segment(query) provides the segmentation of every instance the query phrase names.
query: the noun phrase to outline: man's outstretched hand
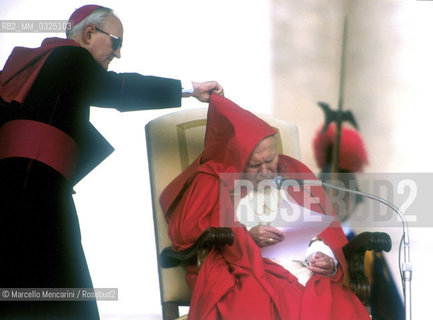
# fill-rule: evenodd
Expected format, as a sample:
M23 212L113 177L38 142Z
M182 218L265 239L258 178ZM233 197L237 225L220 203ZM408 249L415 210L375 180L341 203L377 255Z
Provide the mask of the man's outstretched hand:
M193 87L194 91L193 90L192 96L202 102L209 102L211 94L216 94L222 96L224 96L224 91L221 85L215 81L208 81L206 82L192 82Z

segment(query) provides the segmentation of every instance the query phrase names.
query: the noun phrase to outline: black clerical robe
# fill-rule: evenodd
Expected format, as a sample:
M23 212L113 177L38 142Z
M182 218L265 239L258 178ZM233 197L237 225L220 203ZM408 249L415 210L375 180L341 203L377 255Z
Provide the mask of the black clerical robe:
M18 58L12 54L0 77L0 126L15 120L30 120L59 130L73 141L78 148L76 166L72 176L68 177L45 162L23 157L7 156L8 150L0 161L0 250L1 254L0 271L0 288L91 288L92 284L82 247L79 224L72 197L72 186L90 171L112 151L111 147L91 125L89 121L90 106L110 107L125 111L173 107L181 106L181 85L179 80L145 76L135 73L123 73L107 72L96 62L87 50L64 39L50 39L58 43L42 59L30 57L21 67L17 65L33 54L35 49L23 50ZM81 302L58 301L50 302L29 301L13 302L2 301L0 307L0 318L47 319L98 319L98 314L95 301ZM38 61L40 65L27 93L19 99L11 99L7 87L14 89L27 85L20 80L10 84ZM5 138L0 129L0 148L4 150L14 143L14 138ZM9 79L12 68L19 71ZM64 158L73 156L68 154Z

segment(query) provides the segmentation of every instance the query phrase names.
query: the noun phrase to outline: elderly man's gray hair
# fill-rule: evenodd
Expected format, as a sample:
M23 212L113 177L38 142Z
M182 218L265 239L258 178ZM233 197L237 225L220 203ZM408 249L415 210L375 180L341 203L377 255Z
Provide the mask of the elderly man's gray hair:
M90 24L95 26L99 28L103 28L108 17L114 14L112 9L103 7L97 9L75 26L72 26L72 29L66 31L66 35L68 39L78 40L83 30L86 26Z

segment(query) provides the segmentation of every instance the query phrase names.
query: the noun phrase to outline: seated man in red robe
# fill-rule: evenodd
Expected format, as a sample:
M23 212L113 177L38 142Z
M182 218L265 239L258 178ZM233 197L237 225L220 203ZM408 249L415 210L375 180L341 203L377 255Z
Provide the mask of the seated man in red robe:
M169 234L175 250L185 250L193 245L204 230L210 227L218 227L230 221L234 236L234 245L211 250L198 272L196 265L189 265L186 279L192 291L189 319L341 319L370 319L364 307L351 290L343 286L346 263L341 248L347 241L337 221L317 236L331 252L315 254L309 261L311 274L303 285L289 270L278 263L262 257L260 248L281 241L283 237L279 230L270 226L260 226L248 229L235 219L235 208L233 196L234 181L250 174L249 179L255 184L276 174L292 179L300 174L314 180L314 176L308 168L298 161L285 155L278 155L274 138L275 130L262 120L226 99L213 95L210 101L204 151L194 162L165 189L161 196L160 202L169 224ZM319 187L312 187L306 192L302 187L286 191L301 206L328 215L335 215L330 209L327 213L326 193ZM313 194L320 202L311 201Z

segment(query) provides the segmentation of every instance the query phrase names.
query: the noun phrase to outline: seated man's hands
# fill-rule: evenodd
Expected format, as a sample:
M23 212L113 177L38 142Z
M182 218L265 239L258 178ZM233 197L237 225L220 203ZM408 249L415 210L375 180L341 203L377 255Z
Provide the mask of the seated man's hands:
M249 232L251 236L256 243L260 248L275 244L280 242L284 240L284 233L276 228L271 226L265 225L259 225L250 229Z
M221 96L224 96L224 91L221 85L219 84L215 81L208 81L206 82L192 82L193 87L194 91L193 90L192 96L198 99L199 101L204 102L209 102L210 98L210 95L214 93Z
M334 275L335 271L335 263L333 258L321 252L316 252L309 257L307 261L308 263L308 268L316 274L318 274L326 276L330 276Z

